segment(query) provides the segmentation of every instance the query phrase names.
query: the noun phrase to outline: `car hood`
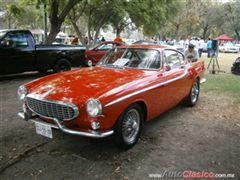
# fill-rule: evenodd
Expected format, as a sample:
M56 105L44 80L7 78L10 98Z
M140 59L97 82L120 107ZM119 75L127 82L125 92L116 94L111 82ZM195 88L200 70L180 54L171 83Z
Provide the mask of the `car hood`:
M94 98L102 100L106 99L106 97L115 95L119 93L122 93L128 89L133 89L138 83L139 85L137 87L144 85L144 78L156 72L157 71L148 71L133 69L115 69L100 67L93 67L91 68L84 68L66 72L56 74L42 78L27 85L27 89L29 86L29 93L33 96L40 99L55 100L73 103L79 103L86 102L86 100L90 98Z

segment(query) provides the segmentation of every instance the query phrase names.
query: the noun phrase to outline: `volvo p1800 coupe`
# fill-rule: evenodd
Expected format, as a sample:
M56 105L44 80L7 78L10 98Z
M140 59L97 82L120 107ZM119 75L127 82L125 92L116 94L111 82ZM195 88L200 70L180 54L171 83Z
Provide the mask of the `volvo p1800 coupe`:
M182 101L190 106L194 106L198 102L200 81L203 81L204 63L200 61L193 63L188 62L184 55L178 51L165 46L155 45L131 45L127 47L125 46L114 48L108 52L95 67L83 68L51 75L33 81L19 87L18 94L23 103L23 110L17 114L27 121L31 121L35 122L36 130L38 134L52 138L52 128L58 129L65 133L96 138L102 138L111 135L119 147L126 149L133 147L138 141L143 123L150 120L173 107Z

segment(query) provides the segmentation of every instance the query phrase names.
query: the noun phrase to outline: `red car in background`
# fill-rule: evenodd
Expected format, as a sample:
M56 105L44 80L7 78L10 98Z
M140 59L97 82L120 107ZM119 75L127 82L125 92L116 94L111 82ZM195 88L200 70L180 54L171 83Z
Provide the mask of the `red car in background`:
M96 65L100 60L106 53L109 50L117 46L125 45L122 43L111 41L105 41L103 42L102 42L96 45L88 50L85 51L85 60L87 65L90 66Z

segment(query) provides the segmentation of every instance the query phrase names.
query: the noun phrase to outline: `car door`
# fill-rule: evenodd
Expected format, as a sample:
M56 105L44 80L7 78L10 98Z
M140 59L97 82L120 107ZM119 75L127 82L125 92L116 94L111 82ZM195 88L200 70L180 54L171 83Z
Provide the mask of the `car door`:
M176 105L186 96L188 89L188 88L190 81L188 70L186 67L185 59L183 55L179 52L175 50L171 49L165 49L164 52L164 81L166 92L167 99L167 103L169 107L172 107Z
M30 70L34 67L34 58L35 60L34 53L34 48L31 43L30 40L27 35L26 32L17 31L13 31L6 34L6 36L1 40L7 43L6 44L1 50L0 56L1 60L0 69L1 67L1 72L6 73L12 73L21 72L25 71Z

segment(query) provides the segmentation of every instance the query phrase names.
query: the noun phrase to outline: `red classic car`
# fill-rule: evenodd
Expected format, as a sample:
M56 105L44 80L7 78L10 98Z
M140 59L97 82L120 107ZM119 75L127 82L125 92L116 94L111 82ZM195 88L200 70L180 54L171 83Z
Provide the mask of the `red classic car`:
M87 65L90 66L96 65L106 53L109 50L117 46L123 45L123 43L116 42L112 41L106 41L102 42L96 45L88 50L85 51L85 60Z
M172 108L182 101L190 106L194 106L198 102L200 81L203 82L204 63L200 61L193 63L189 63L185 58L183 54L176 50L168 47L155 45L131 45L127 47L118 47L109 51L95 67L83 68L51 75L33 81L19 87L18 94L23 103L23 110L17 114L27 121L35 121L36 133L52 138L52 128L59 129L66 133L96 138L100 138L112 135L117 144L122 148L127 149L132 147L138 141L143 123L152 119L162 113Z

